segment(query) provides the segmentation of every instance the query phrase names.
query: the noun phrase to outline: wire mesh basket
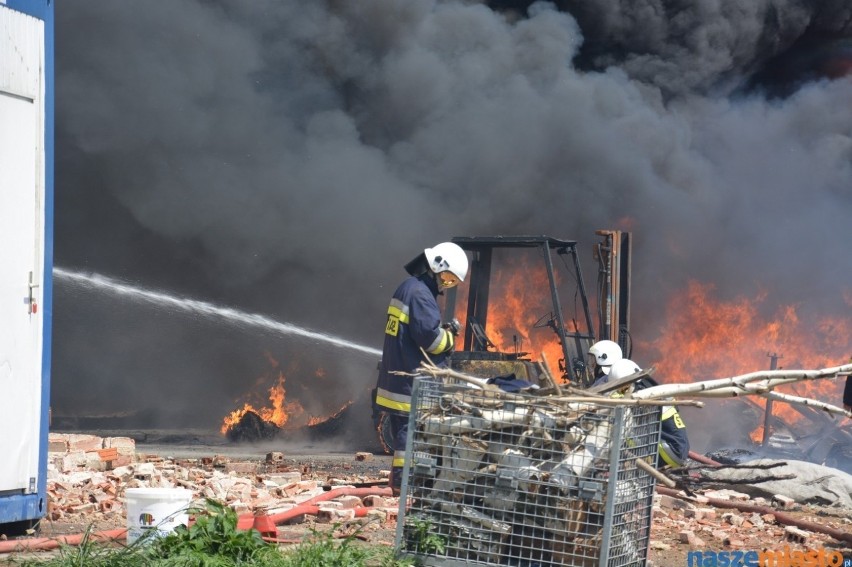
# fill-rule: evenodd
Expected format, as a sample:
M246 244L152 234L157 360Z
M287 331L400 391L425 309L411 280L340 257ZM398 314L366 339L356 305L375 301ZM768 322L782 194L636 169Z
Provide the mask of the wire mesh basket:
M528 567L551 566L614 567L644 565L647 558L655 478L635 465L638 458L654 463L660 432L660 406L650 405L619 406L571 402L565 399L443 385L427 379L417 379L414 388L396 542L398 553L417 559L421 564L446 566L470 564Z

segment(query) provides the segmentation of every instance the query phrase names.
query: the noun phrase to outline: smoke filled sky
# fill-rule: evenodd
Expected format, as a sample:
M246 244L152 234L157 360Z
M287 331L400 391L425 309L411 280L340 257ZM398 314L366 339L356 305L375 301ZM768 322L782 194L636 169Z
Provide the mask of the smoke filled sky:
M720 298L768 293L767 309L792 302L805 311L849 315L852 310L850 235L852 212L852 79L837 72L852 60L852 5L842 0L610 0L549 3L415 0L293 1L172 0L163 2L73 0L56 4L56 266L100 274L143 287L234 307L380 348L387 300L403 275L402 265L425 247L461 235L542 234L579 241L590 258L595 229L620 228L634 231L633 334L651 337L660 330L668 297L694 280L712 284ZM52 406L60 414L117 412L152 407L172 424L215 424L276 360L293 396L321 387L331 407L374 382L376 358L143 305L56 280Z

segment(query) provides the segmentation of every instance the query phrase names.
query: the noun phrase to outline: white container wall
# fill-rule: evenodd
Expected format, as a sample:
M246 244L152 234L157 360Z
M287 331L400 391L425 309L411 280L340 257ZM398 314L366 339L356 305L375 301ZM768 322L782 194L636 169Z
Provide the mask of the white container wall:
M49 393L50 311L52 232L52 125L48 122L52 117L52 2L4 2L0 7L0 322L0 486L0 524L33 520L43 516L45 509L45 483Z

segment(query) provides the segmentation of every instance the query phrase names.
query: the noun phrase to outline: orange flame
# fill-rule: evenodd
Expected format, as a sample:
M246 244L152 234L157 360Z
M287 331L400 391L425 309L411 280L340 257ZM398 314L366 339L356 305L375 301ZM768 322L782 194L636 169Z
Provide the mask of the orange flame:
M524 358L540 361L540 353L544 353L550 365L556 365L563 356L555 331L546 324L553 315L553 308L547 272L542 263L529 261L525 258L502 258L500 268L491 275L486 333L496 352L525 353ZM466 300L460 297L459 318L465 325ZM567 332L574 332L575 327L572 321L566 321ZM555 271L554 276L559 287L559 273ZM552 372L557 373L557 368L551 368Z
M714 285L693 281L680 293L675 294L669 302L661 331L656 339L636 342L635 356L639 365L656 367L655 377L664 382L686 382L727 377L767 369L774 358L778 369L789 368L816 369L844 364L852 353L852 332L847 317L838 315L802 315L798 305L781 305L769 316L764 315L770 295L764 291L751 298L744 297L722 300L713 296ZM562 358L562 352L554 331L541 324L552 308L546 272L543 266L538 270L537 263L509 260L501 264L502 269L492 275L487 330L496 350L506 352L528 352L531 359L539 359L542 351L552 365ZM843 380L815 380L781 388L776 391L840 405ZM787 403L774 403L772 413L788 423L794 423L802 416ZM844 304L852 306L852 290L845 290L841 299ZM761 425L751 436L761 440L763 433ZM752 396L750 400L764 407L764 398Z
M221 434L226 434L232 428L249 412L253 412L266 422L273 423L281 428L295 428L316 425L338 416L353 402L349 401L329 416L310 416L299 401L287 401L286 397L287 393L284 387L286 379L283 373L279 372L276 383L268 391L269 404L262 407L256 407L249 403L244 403L243 407L232 411L224 418L220 430ZM317 369L317 376L322 377L325 372L321 369ZM278 363L273 360L273 366L277 367Z
M755 443L760 444L763 440L765 430L763 425L758 425L757 428L752 431L749 435L750 439Z
M646 361L656 367L655 376L667 382L687 382L726 377L768 369L774 356L778 369L787 368L816 369L843 364L852 352L852 334L846 317L834 315L808 316L803 319L796 305L781 305L770 317L762 316L759 308L767 299L767 293L761 293L750 299L742 297L727 301L713 298L713 285L693 281L670 301L664 326L659 338L642 345L659 353L657 360ZM777 389L778 392L812 398L836 405L840 404L842 383L836 380L815 380ZM772 413L788 423L795 423L802 416L787 404L775 402ZM762 439L764 430L761 426L751 434L752 439ZM763 398L752 397L753 401L764 407Z

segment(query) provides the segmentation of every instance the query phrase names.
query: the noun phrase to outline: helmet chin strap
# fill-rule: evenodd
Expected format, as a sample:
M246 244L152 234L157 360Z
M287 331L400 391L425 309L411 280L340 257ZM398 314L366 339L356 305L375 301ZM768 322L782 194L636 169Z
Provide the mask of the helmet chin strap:
M431 276L437 290L438 295L443 295L444 291L446 288L442 285L441 280L439 274L429 269L429 272Z

